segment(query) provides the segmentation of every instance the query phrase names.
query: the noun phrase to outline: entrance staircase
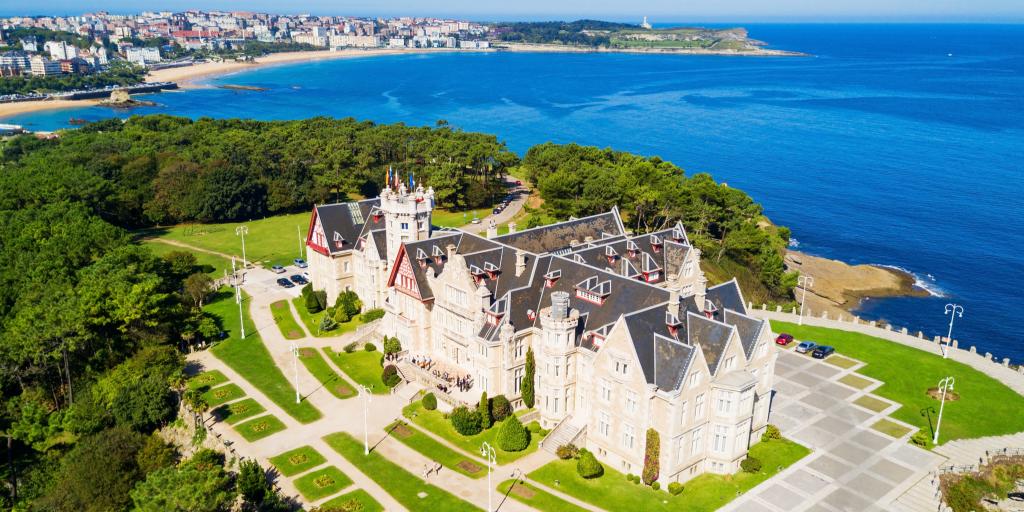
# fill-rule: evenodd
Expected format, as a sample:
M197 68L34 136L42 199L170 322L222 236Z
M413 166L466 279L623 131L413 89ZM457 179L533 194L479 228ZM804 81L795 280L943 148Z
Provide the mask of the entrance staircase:
M572 416L566 416L541 442L541 448L550 453L555 454L558 447L568 444L577 444L579 440L585 435L585 425L582 426L574 424Z

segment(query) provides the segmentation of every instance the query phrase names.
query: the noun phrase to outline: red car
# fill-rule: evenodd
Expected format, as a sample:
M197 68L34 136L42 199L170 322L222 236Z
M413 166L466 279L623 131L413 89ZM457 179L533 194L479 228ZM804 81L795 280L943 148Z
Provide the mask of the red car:
M522 181L520 180L516 180L515 183L516 185L520 186L522 185Z
M776 344L784 346L787 345L793 341L793 336L789 334L784 333L780 333L776 340L775 339Z

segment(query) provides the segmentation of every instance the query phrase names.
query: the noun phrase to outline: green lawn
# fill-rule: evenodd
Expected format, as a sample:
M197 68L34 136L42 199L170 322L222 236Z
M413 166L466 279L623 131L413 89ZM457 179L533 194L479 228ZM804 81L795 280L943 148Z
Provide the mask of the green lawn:
M848 369L853 367L860 363L850 359L839 356L834 355L824 360L829 364L836 366L843 369Z
M241 434L245 439L251 442L271 435L286 429L286 426L276 417L268 414L245 422L234 426L235 430Z
M364 455L364 445L345 432L340 432L323 437L326 442L364 474L386 489L393 498L409 510L454 511L476 511L480 509L440 488L425 482L405 469L376 452ZM420 498L421 493L426 495Z
M890 407L890 403L879 399L869 394L868 395L864 395L854 400L855 404L875 412L881 412Z
M449 469L473 478L481 478L487 475L486 466L481 462L459 453L434 439L414 427L403 422L395 422L384 429L390 436L430 459L438 462Z
M900 424L884 418L879 420L871 426L872 429L888 435L895 438L899 438L908 433L910 433L910 429Z
M712 511L718 509L737 497L739 493L745 492L777 473L780 467L784 469L808 454L810 450L798 444L784 439L759 443L750 448L750 455L761 460L764 468L760 473L753 474L741 472L733 475L718 475L705 473L685 483L683 492L675 497L664 490L656 491L642 484L635 484L626 480L625 476L605 465L603 476L591 480L584 479L576 473L576 460L555 460L529 474L531 479L572 496L580 500L608 510L628 510L639 511L662 510L684 510L688 512Z
M340 336L344 334L355 330L364 323L361 314L347 322L340 324L336 328L329 331L319 331L319 324L327 310L314 313L309 313L306 308L304 303L304 299L300 296L292 299L295 309L298 313L301 321L306 327L310 334L315 337L331 337Z
M235 384L230 383L210 389L202 394L207 404L211 407L213 407L244 397L245 393L242 389Z
M204 310L218 318L229 337L210 349L213 354L224 362L294 418L303 423L309 423L320 418L322 414L313 406L307 402L295 403L295 391L271 357L254 327L248 311L249 298L244 296L246 331L247 337L241 340L240 335L237 306L231 293L219 292L211 302L205 306Z
M531 431L530 445L524 450L519 452L506 452L500 449L496 440L498 429L497 425L474 436L464 436L458 433L444 415L437 410L429 411L423 408L419 400L403 408L403 415L417 425L445 439L467 453L480 458L480 445L485 441L495 447L497 463L503 465L519 459L535 451L542 436Z
M510 479L499 484L498 489L502 494L543 512L585 512L586 510L525 482Z
M348 377L356 383L367 387L374 394L388 394L391 389L384 385L381 378L383 369L380 363L381 354L379 346L377 351L367 352L361 348L349 354L343 351L335 352L329 348L323 348L326 354Z
M247 225L248 233L245 237L246 258L251 262L258 262L266 266L291 264L293 259L300 256L300 241L304 242L304 237L309 224L310 212L275 216L264 219L238 223L206 224L186 224L172 227L147 230L139 234L183 242L192 246L237 256L240 261L242 257L241 237L236 234L236 226ZM302 258L305 252L304 246Z
M1024 430L1024 398L1000 382L964 364L893 342L858 333L772 321L773 330L788 332L801 339L809 339L834 346L838 353L858 359L867 364L857 372L885 383L872 393L903 405L890 416L906 423L916 426L931 436L933 423L940 403L925 393L929 388L937 386L939 380L947 376L955 377L955 390L961 397L959 401L945 403L939 444L956 439L1004 435ZM922 411L932 412L922 416Z
M864 389L868 387L873 384L873 382L860 376L855 373L851 373L844 376L839 379L839 381L845 384L858 389Z
M452 212L435 208L431 215L431 222L434 226L443 227L459 227L470 223L475 216L481 220L491 214L492 209L480 208L480 209ZM479 225L486 229L486 226L481 222Z
M317 349L308 347L299 350L299 359L307 369L331 394L340 399L345 399L356 395L355 391L350 384L332 369Z
M202 268L200 269L215 278L223 277L225 271L230 273L231 267L231 263L229 259L219 256L199 251L190 250L186 248L171 245L154 240L145 240L141 243L156 255L162 257L172 252L188 252L194 255L197 263Z
M346 504L352 502L356 502L360 504L362 508L351 508L360 512L383 512L385 508L368 493L360 488L327 501L319 507L323 510L350 510L345 508Z
M218 370L210 370L198 374L188 379L187 384L186 383L188 389L199 389L204 387L209 388L227 382L228 378L223 373Z
M294 480L294 484L301 494L309 501L315 501L334 494L340 491L351 484L352 480L340 470L332 465L325 468L313 471Z
M300 339L305 337L305 333L293 316L287 300L280 300L270 304L271 312L277 326L285 338L291 340Z
M269 459L272 465L284 476L291 476L301 473L326 462L326 458L310 446L303 446L273 457Z
M247 399L225 404L212 410L211 413L217 421L222 421L232 425L240 421L257 415L265 412L265 408L252 398Z

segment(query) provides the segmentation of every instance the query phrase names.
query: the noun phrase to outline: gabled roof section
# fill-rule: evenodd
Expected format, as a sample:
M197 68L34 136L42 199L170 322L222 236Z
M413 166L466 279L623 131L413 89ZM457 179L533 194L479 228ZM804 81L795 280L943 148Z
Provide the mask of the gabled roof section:
M727 309L746 315L747 309L739 286L735 278L731 280L706 289L706 300L715 306L717 310L715 318L721 319L722 312Z
M694 346L699 345L703 352L705 359L712 374L715 374L722 355L727 347L731 336L735 329L734 327L698 314L687 313L687 331L689 343Z
M611 237L625 236L625 230L618 212L618 208L614 208L609 212L525 230L496 237L492 240L520 249L537 254L553 253L558 254L571 248L571 240L581 244L588 238L597 241Z
M315 214L322 228L330 253L333 254L354 249L363 231L364 225L372 209L379 206L379 198L362 201L321 205L315 207Z
M734 326L738 332L745 355L748 360L752 357L754 348L762 332L767 326L768 322L766 320L754 318L734 311L727 308L724 313L724 323Z

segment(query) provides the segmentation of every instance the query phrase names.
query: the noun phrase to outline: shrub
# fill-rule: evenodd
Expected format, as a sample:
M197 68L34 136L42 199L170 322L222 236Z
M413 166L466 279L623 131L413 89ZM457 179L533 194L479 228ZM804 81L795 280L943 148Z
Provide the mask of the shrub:
M634 475L630 473L625 475L628 482L633 482L634 476Z
M639 484L640 484L642 480L640 476L638 475L634 475L634 477L632 480L633 483L638 485Z
M766 429L762 436L762 441L774 440L778 440L782 438L781 432L775 425L769 424Z
M373 352L377 350L376 346L372 343L366 343L364 346L364 350L367 352Z
M328 307L327 300L327 296L326 291L321 290L319 291L314 291L312 294L316 299L319 305L321 311Z
M303 290L304 301L304 305L308 313L316 313L321 311L322 309L319 302L315 296L314 292L305 293L306 287Z
M759 472L762 468L762 462L758 459L754 457L748 455L748 457L741 461L740 465L742 470L747 473L755 473Z
M521 451L527 448L529 444L530 436L528 432L515 415L509 417L502 423L498 433L497 441L500 448L505 451L510 452L516 452Z
M351 318L359 314L362 307L362 302L354 291L347 290L338 295L335 305L336 309L344 310L348 317Z
M531 408L535 405L534 384L535 362L532 347L527 350L524 377L520 385L520 391L524 404L527 408Z
M313 292L312 283L308 283L302 287L301 290L301 295L305 300L305 298L310 296Z
M337 327L337 323L329 314L325 314L321 320L319 327L319 331L329 331L334 329Z
M482 395L477 407L477 411L481 420L481 428L485 430L490 428L492 425L492 420L490 408L490 401L485 390Z
M356 350L357 346L357 343L353 342L348 344L343 348L343 349L345 353L352 353Z
M432 393L428 393L420 400L425 410L435 410L437 407L437 400L436 396Z
M925 447L927 446L931 439L923 431L919 431L910 438L912 443L918 446Z
M380 308L375 308L362 313L361 317L363 322L371 322L383 318L385 314L384 310Z
M646 431L646 441L644 461L644 465L642 475L644 483L650 485L658 479L660 467L660 437L657 431L651 428Z
M383 368L382 375L382 380L385 385L392 388L396 386L401 382L401 378L398 373L397 367L393 365L388 365Z
M450 416L450 421L457 432L464 436L470 436L475 435L481 432L480 420L479 413L464 406L460 406L453 411Z
M383 340L383 347L384 353L389 355L398 353L402 351L400 340L396 337L391 337L385 336Z
M348 312L343 309L345 308L337 307L333 313L333 318L337 323L341 324L349 322L351 318Z
M682 483L677 482L670 482L667 487L668 492L673 495L677 495L681 494L684 488Z
M556 450L556 455L561 459L565 460L572 459L578 456L579 450L575 445L570 443L571 444L560 445Z
M500 394L491 399L491 414L495 422L501 421L513 414L511 403L509 401L505 396Z
M652 489L656 490L660 490L660 482L656 481L652 483L651 484Z
M603 467L590 450L581 449L579 458L577 462L577 472L582 478L589 479L599 477L603 474Z

